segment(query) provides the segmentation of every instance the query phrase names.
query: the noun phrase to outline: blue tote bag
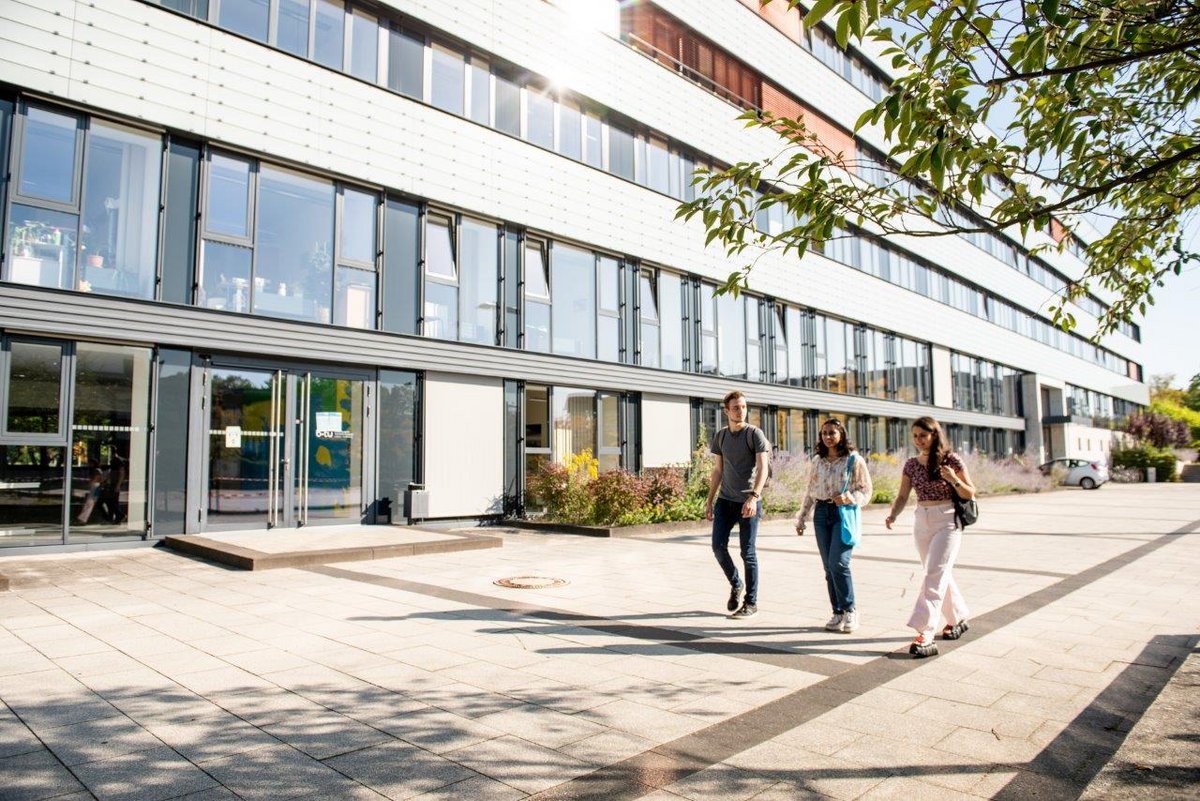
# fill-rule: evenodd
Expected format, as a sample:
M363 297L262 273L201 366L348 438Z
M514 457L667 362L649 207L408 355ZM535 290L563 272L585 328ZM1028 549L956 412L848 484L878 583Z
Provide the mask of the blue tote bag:
M861 536L861 518L859 506L854 505L837 506L841 522L840 535L844 544L853 547L859 543ZM848 458L844 483L842 490L842 495L848 492L852 468L854 463L855 454L851 453Z

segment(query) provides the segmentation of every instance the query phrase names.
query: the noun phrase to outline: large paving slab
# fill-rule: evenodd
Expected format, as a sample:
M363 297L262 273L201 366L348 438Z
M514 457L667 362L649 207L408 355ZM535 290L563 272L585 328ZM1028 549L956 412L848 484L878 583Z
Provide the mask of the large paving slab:
M274 569L452 552L500 547L504 542L496 537L464 532L401 526L354 526L330 526L268 531L235 531L204 535L185 535L164 537L163 545L168 548L230 566L250 570Z
M813 539L795 536L786 520L766 522L760 534L761 612L746 621L725 618L726 588L702 527L616 540L493 529L505 547L246 572L158 549L0 558L0 570L16 578L0 607L0 799L208 798L785 799L809 798L1054 799L1139 797L1105 781L1105 767L1145 759L1133 748L1153 747L1161 792L1195 793L1182 770L1196 764L1195 671L1181 666L1200 640L1200 495L1192 485L1110 485L1098 490L986 499L980 524L968 531L955 575L972 609L972 630L933 659L908 658L906 621L919 575L907 513L894 533L885 533L880 509L866 512L867 534L852 563L863 624L852 636L824 632L828 603ZM566 581L534 589L498 587L498 579L529 576ZM1163 705L1192 711L1149 726Z

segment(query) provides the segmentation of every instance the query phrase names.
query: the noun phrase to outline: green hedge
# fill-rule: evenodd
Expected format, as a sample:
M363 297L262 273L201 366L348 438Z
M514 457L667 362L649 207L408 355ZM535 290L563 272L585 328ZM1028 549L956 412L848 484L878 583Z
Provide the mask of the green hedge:
M1167 448L1156 448L1148 443L1132 448L1113 450L1111 454L1113 468L1130 468L1144 471L1150 467L1156 468L1156 480L1162 482L1171 482L1179 480L1176 472L1177 462L1173 449Z

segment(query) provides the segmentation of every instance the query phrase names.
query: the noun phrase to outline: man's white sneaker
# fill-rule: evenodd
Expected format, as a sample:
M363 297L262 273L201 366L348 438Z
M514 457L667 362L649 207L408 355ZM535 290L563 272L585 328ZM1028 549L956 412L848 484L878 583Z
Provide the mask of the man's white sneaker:
M859 617L856 610L851 610L843 613L842 618L842 623L840 631L844 633L851 633L857 630L859 626Z
M843 619L843 613L835 613L825 625L825 630L833 632L838 632L842 631Z

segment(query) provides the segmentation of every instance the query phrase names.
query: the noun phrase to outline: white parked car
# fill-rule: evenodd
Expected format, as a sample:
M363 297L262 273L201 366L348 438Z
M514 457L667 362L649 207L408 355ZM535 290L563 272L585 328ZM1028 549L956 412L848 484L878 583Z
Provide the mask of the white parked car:
M1074 458L1059 458L1041 465L1040 469L1043 474L1048 475L1056 468L1066 471L1062 481L1062 485L1077 485L1084 489L1094 489L1111 479L1105 462Z

